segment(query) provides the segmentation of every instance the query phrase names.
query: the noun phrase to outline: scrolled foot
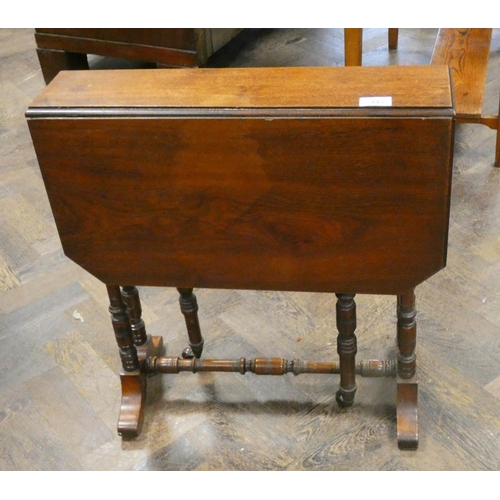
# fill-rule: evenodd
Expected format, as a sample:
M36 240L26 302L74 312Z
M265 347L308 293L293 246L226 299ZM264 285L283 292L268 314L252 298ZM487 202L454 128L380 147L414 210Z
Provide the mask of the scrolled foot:
M407 380L398 379L397 388L397 431L398 447L402 450L417 450L419 437L418 434L418 382L415 376L411 379Z
M142 427L144 410L144 405L146 397L146 383L144 374L137 372L130 373L122 372L120 375L122 391L122 396L121 405L118 422L118 434L125 439L129 439L137 437L140 433Z

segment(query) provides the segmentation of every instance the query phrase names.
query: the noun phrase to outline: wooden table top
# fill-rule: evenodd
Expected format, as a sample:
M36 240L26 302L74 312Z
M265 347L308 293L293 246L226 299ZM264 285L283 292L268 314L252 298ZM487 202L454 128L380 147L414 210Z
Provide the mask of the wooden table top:
M448 70L444 67L323 67L315 68L271 68L65 72L56 77L28 111L29 127L65 254L106 284L193 287L402 294L444 267L446 259L454 123ZM392 107L359 107L359 97L392 96Z
M39 113L51 108L57 113L69 108L210 108L321 108L359 108L359 97L382 96L392 96L392 108L452 108L448 68L444 66L389 66L385 67L317 67L198 69L179 69L76 71L61 72L34 101L29 109L31 113Z

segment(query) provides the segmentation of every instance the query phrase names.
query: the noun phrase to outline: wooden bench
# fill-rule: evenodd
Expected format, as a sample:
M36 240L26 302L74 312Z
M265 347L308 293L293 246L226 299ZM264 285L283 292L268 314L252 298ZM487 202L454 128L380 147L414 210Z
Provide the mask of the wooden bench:
M430 63L432 65L448 65L451 70L454 95L454 105L458 122L483 124L497 131L495 162L495 167L500 167L500 140L498 134L500 127L500 106L498 116L483 116L483 102L488 66L492 33L492 28L440 28Z

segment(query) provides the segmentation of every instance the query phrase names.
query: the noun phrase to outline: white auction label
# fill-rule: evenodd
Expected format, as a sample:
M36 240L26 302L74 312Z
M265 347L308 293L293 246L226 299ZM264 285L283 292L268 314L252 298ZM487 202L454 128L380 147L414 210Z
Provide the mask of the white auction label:
M374 96L372 97L359 97L359 106L362 107L379 106L384 107L388 107L392 106L392 96Z

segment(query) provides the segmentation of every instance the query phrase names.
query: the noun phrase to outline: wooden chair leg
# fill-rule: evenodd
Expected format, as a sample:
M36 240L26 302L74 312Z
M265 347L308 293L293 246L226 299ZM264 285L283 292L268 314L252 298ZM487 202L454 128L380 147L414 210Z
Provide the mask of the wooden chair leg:
M362 66L362 46L363 32L362 28L344 28L344 44L345 62L345 66Z
M344 44L345 66L362 66L362 52L363 32L363 28L344 28ZM388 44L389 50L395 50L398 48L399 28L388 28Z
M197 300L192 288L177 288L180 295L179 300L181 311L185 318L186 325L189 339L189 346L182 353L183 358L200 358L203 350L204 341L202 336L197 312L198 310Z
M417 330L415 300L414 289L398 296L397 313L398 321L397 325L398 361L397 369L398 373L397 386L397 423L398 445L400 449L416 449L418 445L418 383L416 369L416 334Z
M355 334L356 324L356 307L354 299L355 294L336 294L337 298L336 310L337 326L339 333L337 340L337 350L339 355L340 373L340 385L336 397L338 404L345 407L353 405L356 390L355 373L356 366L355 357L357 350L357 342Z
M395 50L398 48L398 44L399 30L398 28L389 28L388 31L388 44L389 50Z

